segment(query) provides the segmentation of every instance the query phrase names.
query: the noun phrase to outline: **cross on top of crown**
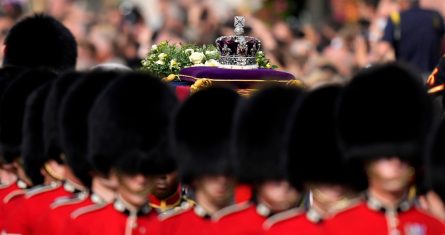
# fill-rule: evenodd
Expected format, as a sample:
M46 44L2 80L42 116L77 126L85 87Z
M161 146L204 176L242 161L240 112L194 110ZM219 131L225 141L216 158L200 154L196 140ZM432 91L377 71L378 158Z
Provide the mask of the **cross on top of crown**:
M241 16L235 16L234 21L235 30L234 30L236 35L239 36L243 34L244 33L245 21L245 17Z

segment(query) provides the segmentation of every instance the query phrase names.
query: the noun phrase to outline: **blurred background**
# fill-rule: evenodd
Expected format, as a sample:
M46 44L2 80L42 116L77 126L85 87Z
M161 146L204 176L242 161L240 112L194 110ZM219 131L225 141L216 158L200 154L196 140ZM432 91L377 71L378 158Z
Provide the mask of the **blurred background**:
M262 42L264 53L282 70L287 71L304 80L309 84L325 77L332 79L348 79L356 70L378 61L394 59L390 54L382 58L377 52L377 47L390 14L398 11L397 0L219 0L0 0L0 40L1 46L8 30L18 19L33 12L45 12L62 21L73 33L78 41L79 49L78 69L84 69L99 63L112 62L123 63L135 68L140 67L140 61L152 45L164 40L177 43L184 42L203 44L213 43L218 36L233 34L233 16L242 15L246 17L248 34L259 38ZM445 0L419 0L423 8L435 9L445 16Z

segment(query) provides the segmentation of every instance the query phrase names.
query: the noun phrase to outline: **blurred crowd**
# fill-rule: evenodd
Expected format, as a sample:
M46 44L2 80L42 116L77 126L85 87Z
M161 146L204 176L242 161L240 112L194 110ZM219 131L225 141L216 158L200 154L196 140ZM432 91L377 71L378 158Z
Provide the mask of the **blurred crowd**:
M140 61L154 44L167 40L174 43L186 42L201 44L212 44L219 35L233 35L233 15L244 15L247 19L247 34L260 38L264 52L273 64L303 80L309 85L323 79L340 80L351 77L354 72L376 62L393 60L395 57L393 51L383 50L379 46L389 15L399 10L398 0L341 0L321 1L319 8L328 6L329 17L318 19L310 10L317 1L257 0L242 1L192 0L128 0L116 1L56 0L2 0L0 19L0 44L8 30L16 20L32 11L42 10L63 22L73 33L78 43L79 58L77 68L85 69L97 64L108 62L117 62L136 68L140 66ZM445 5L444 1L420 0L421 7L434 9L445 14Z
M1 23L4 43L0 82L0 229L5 234L42 235L128 234L203 235L287 234L338 235L375 234L406 235L445 235L445 122L443 109L430 98L445 97L445 55L439 61L445 26L440 12L423 9L418 0L383 0L279 1L143 0L139 1L3 0ZM139 67L140 61L152 46L165 40L175 43L212 43L217 36L232 34L234 15L244 15L247 21L246 33L261 39L262 49L272 62L302 81L289 79L269 81L287 85L251 89L251 97L240 91L249 85L243 84L237 92L230 88L213 85L210 76L183 87L190 93L183 97L179 85L170 86L158 77L130 69ZM240 70L226 69L230 82L235 82ZM325 81L346 81L344 85L334 84L314 88ZM23 17L40 9L50 13ZM156 64L168 66L160 53ZM393 60L409 63L409 67L400 63L381 63ZM236 55L247 49L241 42ZM283 72L257 69L255 73ZM429 73L428 92L423 81ZM245 73L240 80L250 77Z

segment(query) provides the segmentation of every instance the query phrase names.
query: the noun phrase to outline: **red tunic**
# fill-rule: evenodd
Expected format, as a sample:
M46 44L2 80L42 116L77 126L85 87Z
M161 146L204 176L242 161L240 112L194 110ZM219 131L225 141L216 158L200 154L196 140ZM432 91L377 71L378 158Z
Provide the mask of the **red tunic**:
M3 205L4 203L3 201L6 196L13 191L20 189L19 184L20 181L17 181L8 185L1 185L0 188L0 205Z
M191 206L188 208L184 208L169 215L161 218L161 229L160 234L163 235L216 235L215 224L215 219L205 213L201 207L197 206Z
M255 205L251 203L247 202L247 203L238 204L221 210L221 214L217 220L218 232L223 235L259 235L264 233L263 224L271 213L269 209L262 205Z
M323 222L320 216L314 215L312 214L316 212L310 211L306 213L300 209L293 209L288 211L277 214L268 219L264 224L265 234L268 235L292 235L296 234L313 235L323 235Z
M60 197L64 197L72 195L72 192L67 191L64 186L60 183L52 183L52 184L33 189L26 192L24 200L19 204L18 203L17 208L8 215L8 221L5 225L5 231L8 233L12 233L25 235L32 234L37 225L42 222L42 215L44 215L49 208L52 202L53 202Z
M235 195L234 197L235 203L241 203L249 201L252 197L252 188L250 185L244 184L239 184L235 189Z
M71 214L72 221L70 220L63 234L68 235L91 235L101 234L114 235L112 234L121 235L159 235L159 221L157 217L157 212L148 206L145 207L137 213L131 213L123 207L123 204L117 200L116 202L106 205L95 205L82 208L77 210Z
M325 235L355 235L359 234L364 235L373 235L377 234L382 235L386 234L391 235L395 234L400 235L443 235L443 225L436 219L425 213L419 209L409 204L401 205L398 210L392 212L381 207L373 205L369 202L363 202L347 210L340 212L330 219L325 222Z
M27 192L23 189L18 189L16 190L11 192L3 199L3 203L5 203L1 206L1 210L0 213L2 222L2 226L0 231L5 231L5 228L6 224L10 223L9 221L11 217L10 214L14 212L21 204L25 199L25 192Z
M64 234L64 232L68 222L69 222L71 213L80 208L98 204L100 205L105 203L102 199L95 194L91 195L87 193L79 193L73 197L67 198L62 198L57 200L51 204L50 209L42 217L42 221L46 222L38 224L34 231L34 235L60 235Z
M8 185L4 185L0 186L0 231L3 231L6 221L7 217L8 218L6 214L9 212L9 209L6 209L5 206L12 198L16 196L16 194L23 194L23 189L26 188L26 184L19 180L15 182Z

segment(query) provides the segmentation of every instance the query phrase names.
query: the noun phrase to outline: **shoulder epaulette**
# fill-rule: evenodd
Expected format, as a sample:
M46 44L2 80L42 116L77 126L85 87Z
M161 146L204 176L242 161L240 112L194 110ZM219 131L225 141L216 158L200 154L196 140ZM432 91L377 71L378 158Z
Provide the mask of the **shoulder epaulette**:
M20 190L15 190L11 192L4 197L3 202L5 204L12 200L12 199L21 195L23 195L27 192L25 190L19 189Z
M244 203L235 204L224 208L219 211L213 216L214 218L214 220L219 220L228 215L242 211L248 209L252 204L249 202L242 202Z
M31 189L26 192L25 197L29 199L30 198L34 196L38 195L45 192L51 191L56 189L61 185L57 183L53 183L48 185L37 186Z
M97 211L106 207L108 205L106 204L102 205L98 204L94 204L92 205L80 208L76 210L70 214L71 219L75 219L81 217L79 216L85 215L92 212Z
M82 193L78 194L73 197L73 196L62 197L55 200L50 206L51 209L55 209L63 206L76 204L82 202L86 199L88 198L88 194Z
M184 198L184 200L179 206L180 208L184 208L186 209L194 206L195 204L196 206L196 202L193 200L188 198Z
M186 208L179 207L169 211L163 213L163 214L159 216L159 220L162 221L169 219L173 217L175 217L184 213L192 209L194 207L190 206Z
M303 210L300 208L294 208L274 215L267 219L263 224L263 228L267 230L268 229L270 229L273 225L285 220L304 214L304 210Z

